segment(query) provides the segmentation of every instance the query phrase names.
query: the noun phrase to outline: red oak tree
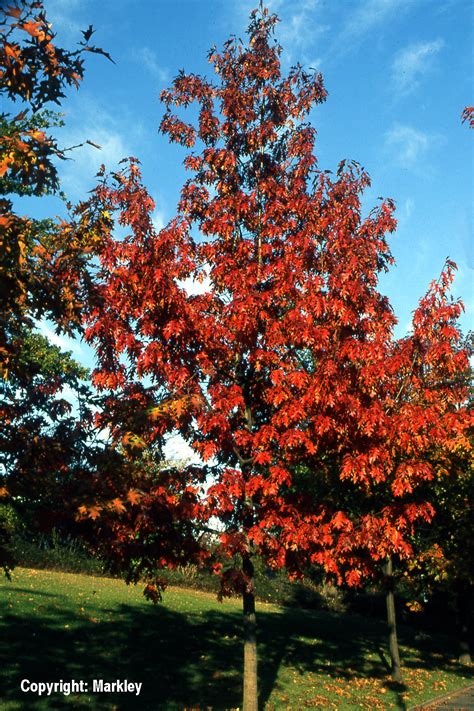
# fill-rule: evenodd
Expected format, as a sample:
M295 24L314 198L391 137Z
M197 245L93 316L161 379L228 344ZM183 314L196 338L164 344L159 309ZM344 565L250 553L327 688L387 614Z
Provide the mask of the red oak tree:
M446 294L453 267L450 263L415 312L413 334L397 342L392 335L396 320L388 300L378 291L378 275L393 262L385 236L395 229L394 204L387 199L363 218L360 197L371 181L358 164L342 162L335 175L319 170L314 153L316 130L307 122L310 109L327 98L321 75L306 73L299 64L282 77L279 46L272 38L277 18L265 9L252 12L247 45L233 39L208 56L217 76L216 83L182 71L161 97L166 109L160 128L171 140L192 150L183 161L190 174L182 189L176 217L159 232L153 224L154 203L142 184L138 162L133 159L119 172L103 177L90 200L78 206L72 231L99 235L100 268L89 296L86 337L96 347L99 364L94 374L96 386L108 393L108 406L101 416L121 450L129 453L131 480L115 481L112 471L101 484L101 493L81 514L97 516L104 511L117 565L125 568L132 580L177 562L182 546L194 560L209 561L221 575L223 594L237 591L242 595L245 624L244 710L257 709L257 689L253 555L263 556L268 565L300 575L310 563L320 565L328 575L355 586L380 561L410 554L409 536L416 521L431 518L432 506L416 498L416 489L435 475L424 456L431 446L445 447L463 438L463 390L452 381L465 359L455 322L461 307ZM179 433L199 455L202 463L180 468L149 466L135 453L146 447L158 460L167 435ZM217 519L218 543L212 553L199 543L195 531L211 528ZM180 110L196 103L195 122L186 121ZM116 222L126 230L124 238L113 235ZM152 597L158 593L151 580L146 589Z

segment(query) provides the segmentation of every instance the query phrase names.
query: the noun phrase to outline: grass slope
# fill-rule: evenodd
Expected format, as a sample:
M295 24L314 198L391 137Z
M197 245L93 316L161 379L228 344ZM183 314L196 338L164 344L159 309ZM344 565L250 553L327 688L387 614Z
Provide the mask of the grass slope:
M16 569L11 582L0 582L1 625L0 630L0 709L8 711L15 709L73 709L136 710L231 709L239 707L241 695L241 627L240 602L236 599L218 603L213 595L173 588L166 591L163 604L154 607L143 599L141 588L127 587L120 581L74 574ZM454 641L440 636L416 644L409 630L401 629L402 653L405 671L405 686L394 686L388 679L384 625L361 617L281 608L261 603L258 609L261 707L269 711L276 709L401 709L468 683L468 670L454 662ZM20 692L20 680L26 678L31 681L88 680L97 679L143 681L141 696L111 694L39 697Z

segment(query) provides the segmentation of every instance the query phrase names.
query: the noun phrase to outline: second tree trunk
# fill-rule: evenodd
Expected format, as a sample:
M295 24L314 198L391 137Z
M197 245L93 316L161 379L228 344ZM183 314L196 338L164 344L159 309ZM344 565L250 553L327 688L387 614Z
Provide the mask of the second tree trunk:
M386 560L386 567L385 571L386 575L385 585L388 629L389 635L389 646L391 665L391 671L392 679L397 682L401 681L401 670L399 650L397 634L396 616L394 590L393 563L390 557Z
M243 560L243 570L246 580L246 587L243 593L244 637L244 672L243 695L243 711L258 711L258 693L257 660L256 622L255 605L254 584L253 580L254 576L254 571L252 561L247 555Z

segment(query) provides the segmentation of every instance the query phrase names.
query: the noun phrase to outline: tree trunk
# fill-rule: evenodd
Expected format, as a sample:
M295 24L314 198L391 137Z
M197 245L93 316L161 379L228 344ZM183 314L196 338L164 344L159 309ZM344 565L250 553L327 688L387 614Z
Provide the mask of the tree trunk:
M393 681L400 682L402 677L401 670L399 650L397 635L394 589L393 566L392 558L390 556L386 562L386 596L387 618L389 637L389 646L391 665L391 674Z
M467 583L459 582L457 586L457 608L459 625L460 639L460 649L459 662L463 664L471 664L471 657L469 643L470 602L470 587Z
M254 569L250 556L243 557L243 571L247 580L247 586L243 593L244 633L244 664L243 687L243 711L258 711L257 651L255 602L253 576L254 578Z

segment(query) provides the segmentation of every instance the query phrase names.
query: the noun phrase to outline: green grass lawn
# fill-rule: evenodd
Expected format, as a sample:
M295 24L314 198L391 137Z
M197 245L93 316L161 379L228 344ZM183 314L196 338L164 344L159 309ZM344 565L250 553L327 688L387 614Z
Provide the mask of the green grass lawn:
M229 600L221 604L210 594L173 588L166 591L163 603L155 607L144 599L141 588L127 587L122 581L73 574L16 569L11 580L0 583L1 626L0 631L0 709L25 709L153 709L236 709L241 700L241 625L240 600ZM469 669L455 663L455 640L436 636L419 643L409 629L400 629L406 685L396 687L388 680L384 625L362 617L284 608L260 603L258 610L261 707L267 709L401 709L469 683ZM92 679L143 681L140 698L132 695L87 694L41 698L20 692L20 680L26 678L32 681L86 680L92 685Z

